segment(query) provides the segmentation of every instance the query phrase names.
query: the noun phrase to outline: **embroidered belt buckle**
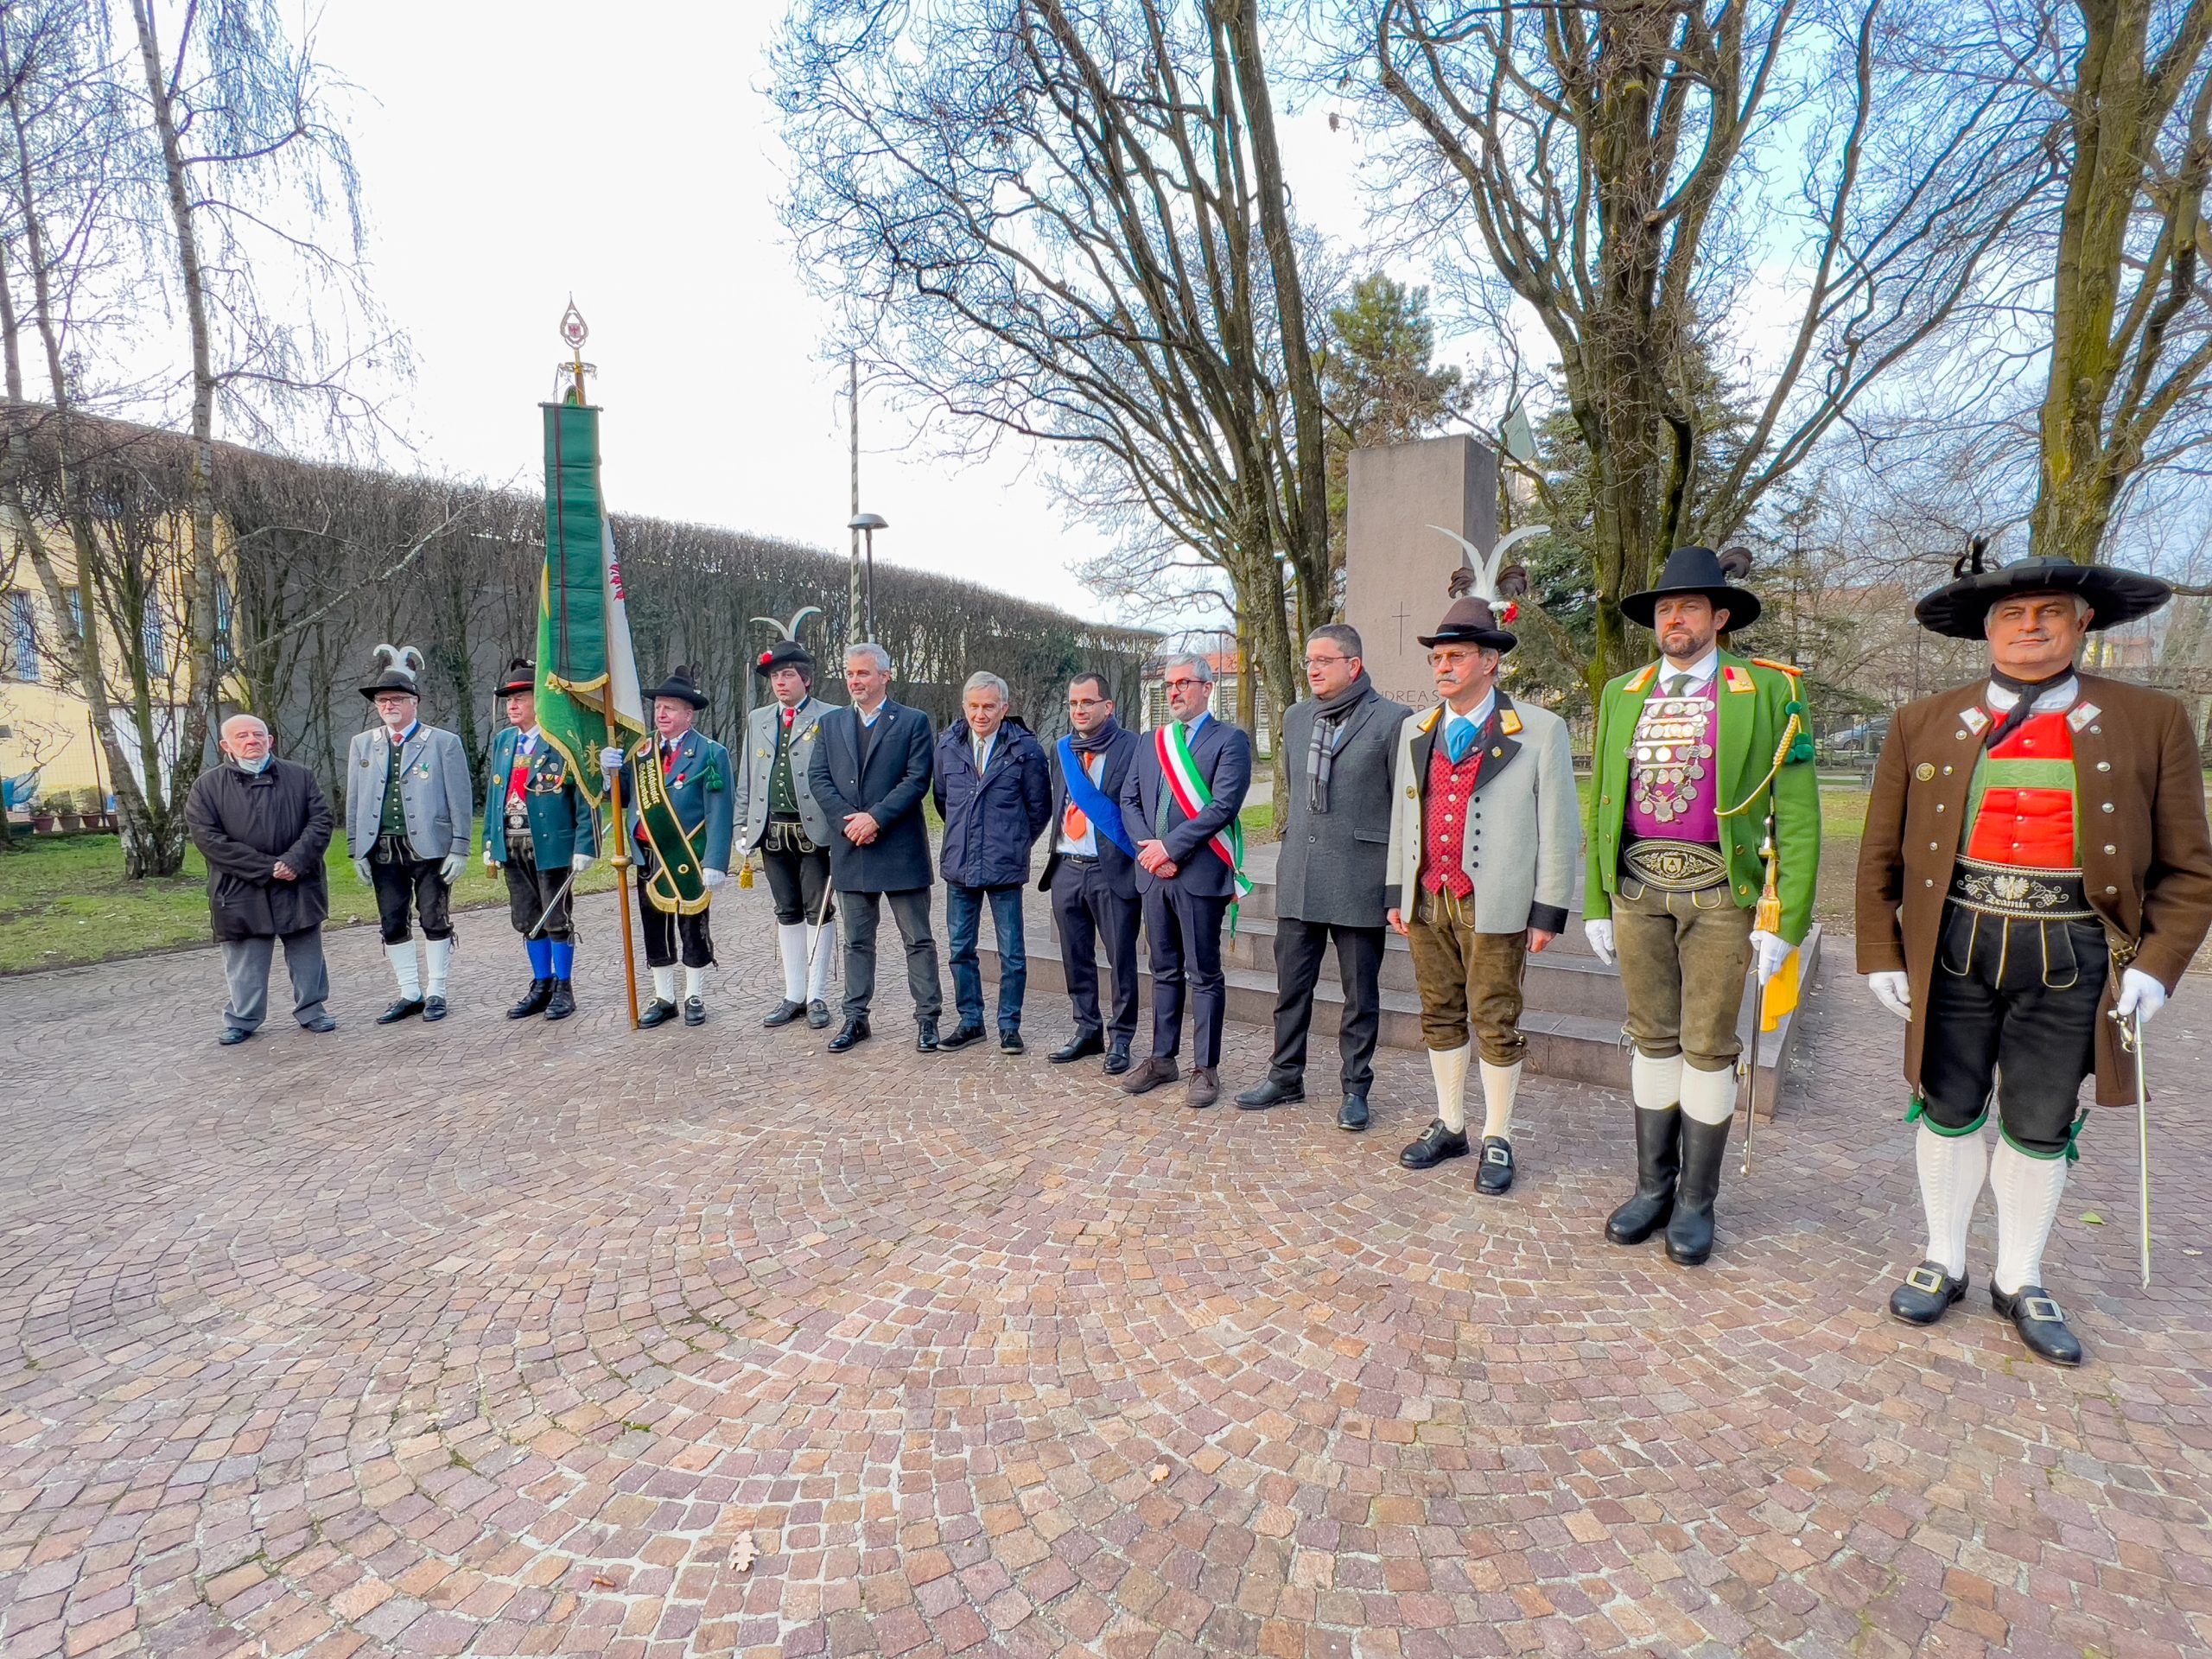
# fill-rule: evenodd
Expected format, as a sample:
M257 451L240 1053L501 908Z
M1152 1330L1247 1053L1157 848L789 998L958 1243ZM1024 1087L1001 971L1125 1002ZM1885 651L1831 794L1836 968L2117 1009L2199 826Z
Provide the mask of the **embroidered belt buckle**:
M2063 1323L2063 1315L2059 1305L2053 1299L2047 1297L2030 1297L2025 1299L2021 1305L2026 1318L2037 1322Z
M509 805L505 816L505 824L510 831L528 831L529 821L526 808L516 805Z
M1714 844L1652 838L1634 841L1622 849L1621 859L1624 873L1649 887L1664 892L1698 892L1725 882L1728 880L1726 862Z
M2021 868L1961 857L1955 866L1948 897L1963 908L2004 919L2088 920L2095 914L2088 904L2083 876L2080 870Z
M1915 1268L1906 1274L1906 1284L1911 1287L1929 1294L1942 1294L1945 1286L1945 1275L1935 1268L1923 1265Z

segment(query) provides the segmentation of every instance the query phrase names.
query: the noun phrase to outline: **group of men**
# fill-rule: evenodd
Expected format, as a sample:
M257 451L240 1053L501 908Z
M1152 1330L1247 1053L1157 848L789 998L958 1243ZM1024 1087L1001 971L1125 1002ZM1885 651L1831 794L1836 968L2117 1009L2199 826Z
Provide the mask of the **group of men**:
M1565 931L1579 896L1590 950L1619 969L1627 1005L1637 1181L1605 1229L1624 1248L1661 1235L1676 1263L1706 1262L1738 1096L1745 991L1780 972L1810 927L1821 825L1808 719L1796 670L1721 647L1760 614L1740 556L1689 547L1620 610L1655 635L1659 658L1600 692L1586 804L1580 800L1565 722L1498 685L1515 613L1483 569L1425 637L1437 701L1417 713L1376 690L1349 626L1320 626L1304 645L1308 697L1284 715L1274 1048L1267 1076L1236 1099L1253 1111L1302 1100L1318 976L1333 948L1342 985L1338 1127L1364 1130L1392 932L1410 953L1436 1115L1399 1160L1421 1171L1478 1152L1477 1192L1511 1189L1526 965ZM1027 978L1021 899L1039 836L1076 1028L1052 1063L1094 1058L1133 1096L1179 1081L1185 1005L1192 1022L1188 1105L1216 1104L1226 998L1223 937L1249 887L1239 817L1253 773L1249 738L1211 714L1212 665L1195 653L1166 664L1166 719L1147 734L1122 727L1105 677L1082 672L1067 687L1068 733L1047 749L1012 712L1004 680L975 674L947 731L889 697L891 660L872 643L847 651L844 705L817 696L811 654L785 639L755 664L772 696L749 720L741 765L692 725L706 700L683 668L652 690L653 739L597 758L626 776L653 998L640 1024L702 1023L711 899L735 859L760 858L774 900L783 994L764 1024L830 1026L828 926L840 920L845 985L834 1054L869 1040L880 900L904 943L918 1052L961 1048L987 1037L978 941L986 912L997 936L999 1046L1019 1054ZM1858 957L1876 998L1909 1020L1904 1067L1929 1243L1889 1302L1897 1319L1931 1325L1965 1294L1967 1225L1985 1181L1994 1190L1999 1236L1992 1301L2038 1357L2078 1364L2082 1349L2042 1282L2042 1258L2082 1128L2082 1078L2105 1105L2134 1098L2121 1053L2172 991L2212 923L2212 856L2197 743L2173 698L2078 671L2087 634L2155 611L2171 590L2137 574L2040 558L1986 569L1978 552L1916 609L1935 632L1988 642L1989 676L1902 709L1881 753L1859 861ZM385 646L365 693L378 718L348 754L347 851L373 891L399 995L380 1019L442 1018L453 940L448 894L470 846L469 793L458 738L421 724L416 658ZM200 780L188 815L203 851L232 992L223 1041L244 1040L262 1020L272 943L284 941L300 1024L330 1030L318 936L331 816L307 769L270 758L267 728L247 715L224 725L225 766ZM596 819L569 760L537 733L531 664L518 660L499 685L510 723L493 746L482 855L505 876L533 978L512 1018L573 1012L570 886L598 854ZM957 1025L943 1034L926 801L938 811ZM1148 1052L1137 1058L1139 934L1148 946L1153 1008ZM1480 1135L1467 1127L1471 1073L1481 1096Z

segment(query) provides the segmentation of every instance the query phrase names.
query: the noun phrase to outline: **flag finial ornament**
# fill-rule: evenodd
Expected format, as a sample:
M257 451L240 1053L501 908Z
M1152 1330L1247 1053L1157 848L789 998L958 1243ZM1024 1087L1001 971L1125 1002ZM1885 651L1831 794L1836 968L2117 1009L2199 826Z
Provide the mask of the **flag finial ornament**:
M582 356L582 348L588 338L588 328L571 296L559 325L560 336L571 349L571 360L561 366L561 372L573 383L563 390L563 402L581 406L586 403L585 378L588 374L595 372L595 366L585 362Z

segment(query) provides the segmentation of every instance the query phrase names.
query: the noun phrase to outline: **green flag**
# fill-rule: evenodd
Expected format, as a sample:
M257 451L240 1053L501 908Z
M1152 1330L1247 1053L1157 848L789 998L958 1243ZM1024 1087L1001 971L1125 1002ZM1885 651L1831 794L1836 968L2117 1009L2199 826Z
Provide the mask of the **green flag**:
M599 409L574 403L543 404L546 486L546 563L542 583L537 654L537 714L541 732L568 760L571 775L595 807L605 791L599 753L606 747L628 747L625 733L642 734L647 728L612 533L604 506L600 477Z

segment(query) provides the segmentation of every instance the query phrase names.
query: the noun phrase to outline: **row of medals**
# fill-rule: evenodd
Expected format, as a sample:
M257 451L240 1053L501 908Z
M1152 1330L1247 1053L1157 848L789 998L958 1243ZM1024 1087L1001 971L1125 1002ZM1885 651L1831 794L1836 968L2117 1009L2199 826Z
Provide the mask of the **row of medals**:
M1712 747L1705 741L1711 704L1706 698L1652 698L1637 728L1633 753L1633 784L1637 807L1662 823L1687 815L1699 794L1698 782L1706 777L1706 764L1713 756Z

